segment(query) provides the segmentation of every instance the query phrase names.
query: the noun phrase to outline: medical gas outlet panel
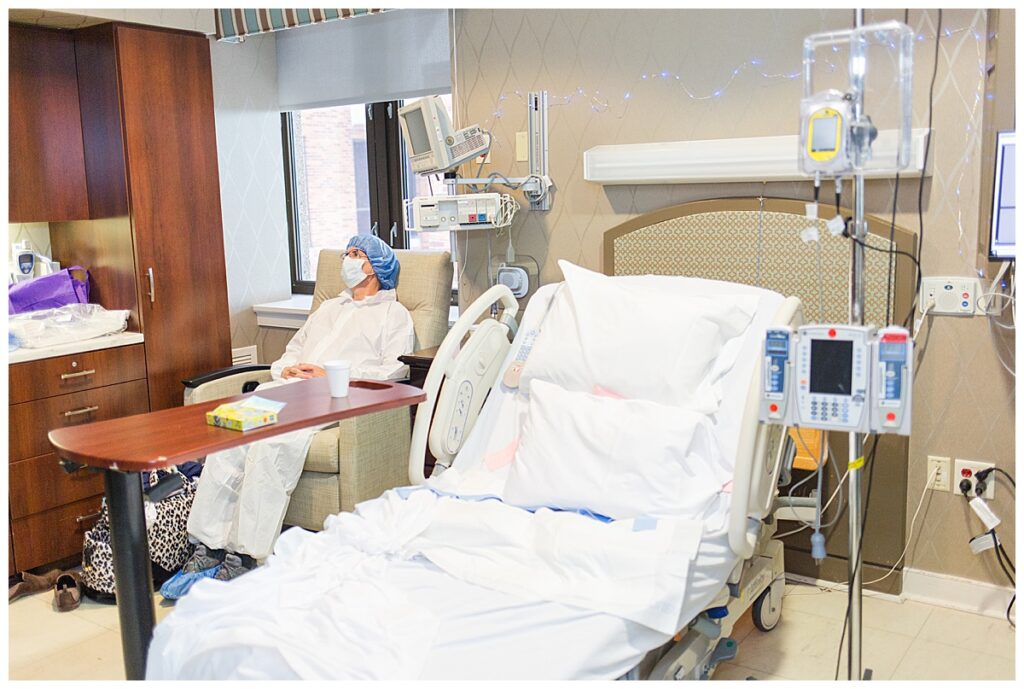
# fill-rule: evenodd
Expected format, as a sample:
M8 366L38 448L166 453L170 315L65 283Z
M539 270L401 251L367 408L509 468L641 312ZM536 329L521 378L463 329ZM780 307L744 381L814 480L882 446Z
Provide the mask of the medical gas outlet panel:
M788 426L863 433L869 432L909 434L913 359L913 343L907 330L891 326L876 333L872 326L834 325L804 325L796 331L786 328L769 328L764 342L762 391L760 403L760 417L763 422Z
M418 197L411 202L414 230L426 232L433 231L489 229L500 227L503 219L501 193L478 193L465 195Z

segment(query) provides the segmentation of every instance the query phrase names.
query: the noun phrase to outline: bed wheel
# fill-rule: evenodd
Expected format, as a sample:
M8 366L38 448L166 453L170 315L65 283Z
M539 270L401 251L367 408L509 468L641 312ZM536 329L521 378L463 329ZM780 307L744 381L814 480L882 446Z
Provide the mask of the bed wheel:
M768 632L775 628L781 618L784 584L780 582L775 582L764 590L755 601L751 610L753 624L761 631Z

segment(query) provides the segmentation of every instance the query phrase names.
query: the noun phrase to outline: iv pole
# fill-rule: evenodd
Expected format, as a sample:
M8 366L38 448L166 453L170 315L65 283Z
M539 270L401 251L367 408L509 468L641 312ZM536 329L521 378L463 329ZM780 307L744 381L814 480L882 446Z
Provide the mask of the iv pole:
M861 679L862 604L861 549L861 532L863 524L861 497L863 438L862 433L849 433L849 475L848 498L849 524L849 592L848 681ZM866 229L864 217L864 175L858 164L854 170L854 222L852 230L854 240L851 244L850 313L850 324L859 326L864 324L864 246L860 243L866 240ZM852 105L854 127L862 123L864 100L863 88L864 66L862 62L851 69L851 84L854 97ZM863 26L863 9L855 9L855 29ZM855 155L860 157L864 142L862 138L855 147Z

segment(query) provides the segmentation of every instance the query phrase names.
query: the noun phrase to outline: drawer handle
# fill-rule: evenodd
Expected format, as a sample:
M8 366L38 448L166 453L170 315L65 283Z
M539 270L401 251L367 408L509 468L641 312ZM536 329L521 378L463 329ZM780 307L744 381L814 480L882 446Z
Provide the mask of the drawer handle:
M80 524L85 521L98 518L102 515L102 511L98 511L98 512L86 515L83 515L76 517L76 523Z
M155 302L155 290L154 275L153 268L151 267L147 269L148 280L149 282L149 288L148 295L152 304Z
M100 408L97 406L89 406L78 409L64 412L64 416L67 417L90 413L98 410Z
M96 373L95 369L91 369L73 373L65 373L61 374L60 379L65 380L80 377L91 375Z

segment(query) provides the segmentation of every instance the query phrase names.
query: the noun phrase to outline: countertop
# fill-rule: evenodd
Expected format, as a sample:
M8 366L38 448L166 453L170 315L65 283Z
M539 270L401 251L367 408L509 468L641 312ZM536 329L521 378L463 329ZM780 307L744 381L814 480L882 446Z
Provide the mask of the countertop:
M144 342L143 334L136 332L123 332L82 341L42 348L21 348L8 353L8 364L14 364L66 355L117 347Z

